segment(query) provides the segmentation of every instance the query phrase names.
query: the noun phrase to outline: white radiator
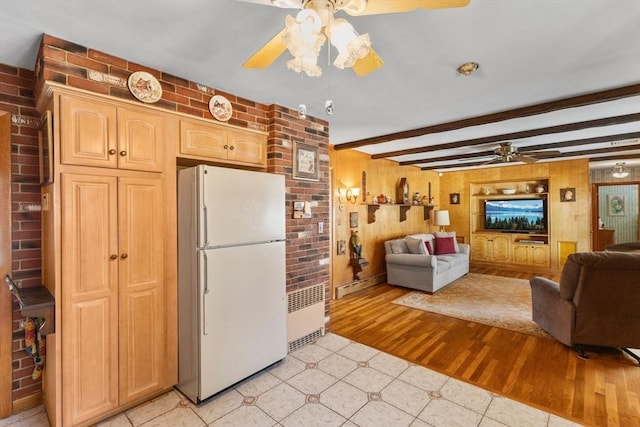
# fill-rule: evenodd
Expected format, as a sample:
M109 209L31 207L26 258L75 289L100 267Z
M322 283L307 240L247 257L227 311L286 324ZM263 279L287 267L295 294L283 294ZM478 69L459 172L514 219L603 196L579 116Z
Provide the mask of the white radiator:
M288 307L287 324L287 339L289 352L293 351L309 343L315 342L320 337L324 334L324 325L325 295L324 284L318 284L291 292L287 294Z

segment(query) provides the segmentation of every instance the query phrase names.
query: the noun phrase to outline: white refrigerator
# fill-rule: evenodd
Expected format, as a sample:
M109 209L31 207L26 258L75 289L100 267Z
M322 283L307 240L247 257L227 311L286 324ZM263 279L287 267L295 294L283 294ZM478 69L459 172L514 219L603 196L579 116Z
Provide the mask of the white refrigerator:
M286 330L285 235L285 183L282 175L200 165L178 171L178 342L179 371L178 388L196 404L284 358L287 351Z

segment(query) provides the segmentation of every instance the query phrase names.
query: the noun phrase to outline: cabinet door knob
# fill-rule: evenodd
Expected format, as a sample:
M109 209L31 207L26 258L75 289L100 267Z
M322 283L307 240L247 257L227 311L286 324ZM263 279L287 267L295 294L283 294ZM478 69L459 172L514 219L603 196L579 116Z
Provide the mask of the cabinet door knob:
M234 146L230 146L230 150L234 150L235 147Z
M107 152L111 155L112 155L116 154L116 150L112 148L113 149L111 149Z
M117 254L112 254L110 257L110 259L114 260L118 258Z
M229 148L229 146L225 144L223 148L225 149L225 150Z
M126 156L127 152L123 150L124 151L120 151L120 155L122 156Z
M121 259L125 259L128 258L128 254L124 253L121 255Z

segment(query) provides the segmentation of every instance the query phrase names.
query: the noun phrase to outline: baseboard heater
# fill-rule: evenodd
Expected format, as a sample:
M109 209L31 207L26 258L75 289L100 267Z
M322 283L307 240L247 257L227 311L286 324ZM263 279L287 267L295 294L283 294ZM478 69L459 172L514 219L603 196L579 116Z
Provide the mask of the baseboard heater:
M314 342L324 334L324 325L325 293L324 284L318 284L287 293L288 310L287 321L287 333L288 351L291 352L308 344Z

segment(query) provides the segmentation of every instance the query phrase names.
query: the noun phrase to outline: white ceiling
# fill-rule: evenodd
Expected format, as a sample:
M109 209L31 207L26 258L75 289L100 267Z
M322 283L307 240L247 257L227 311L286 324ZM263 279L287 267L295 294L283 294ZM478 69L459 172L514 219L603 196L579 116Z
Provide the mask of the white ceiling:
M310 114L330 121L330 142L335 145L369 138L640 83L640 0L472 0L468 7L360 17L345 16L360 33L370 33L374 49L386 61L384 67L360 79L350 70L328 69L326 48L321 55L322 78L307 78L286 69L287 52L268 69L259 70L242 69L242 63L284 27L285 16L296 11L230 0L138 0L99 2L80 0L0 0L0 63L32 69L41 34L46 33L264 104L274 103L295 109L303 101ZM617 101L427 135L360 147L361 151L373 154L426 146L640 112L640 94ZM640 131L640 121L625 124L512 140L524 152L527 146ZM427 158L492 151L499 142L426 153ZM640 165L640 139L624 142L634 150L587 155L591 157L625 155L627 165ZM469 77L456 74L456 66L468 61L478 61L480 69ZM571 150L612 149L612 142L560 149L566 157ZM334 101L335 115L325 116L323 105L328 97ZM390 157L398 161L422 159L426 154ZM611 167L616 160L591 163L595 167ZM418 166L442 166L446 163L421 162ZM489 160L490 155L475 160Z

